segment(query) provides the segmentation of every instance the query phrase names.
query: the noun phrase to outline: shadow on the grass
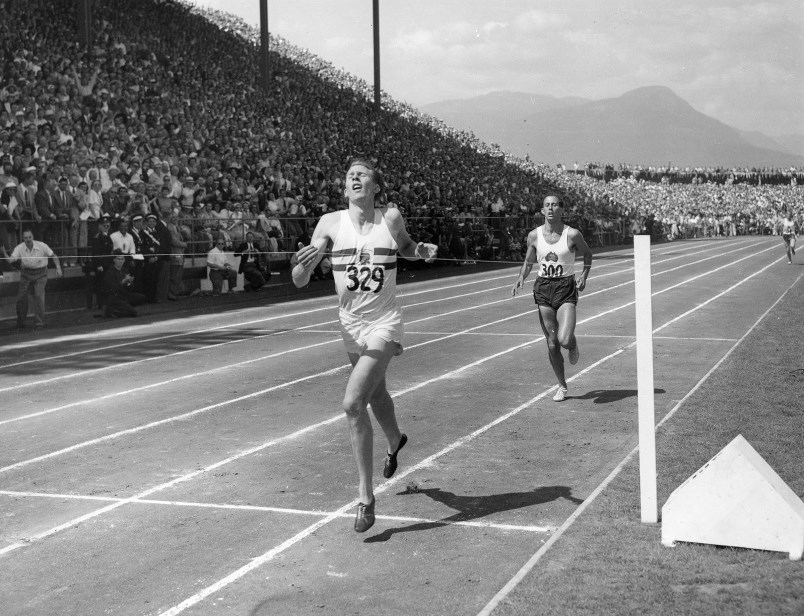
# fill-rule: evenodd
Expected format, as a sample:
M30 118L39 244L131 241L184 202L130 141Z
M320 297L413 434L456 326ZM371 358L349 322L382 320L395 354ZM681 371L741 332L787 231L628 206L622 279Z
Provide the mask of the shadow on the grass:
M545 486L526 492L515 492L478 496L461 496L438 488L422 489L408 489L397 494L402 495L423 494L438 502L456 510L455 514L438 521L418 523L403 527L388 529L378 534L365 539L365 543L382 542L387 541L396 533L428 530L445 526L451 523L474 520L493 514L545 503L564 498L578 505L584 501L572 496L571 488L564 486Z
M585 400L592 399L594 403L599 404L617 402L630 397L635 397L639 394L637 390L593 390L579 396L567 396L567 399L574 399ZM655 388L654 391L655 394L663 394L667 392L663 389Z

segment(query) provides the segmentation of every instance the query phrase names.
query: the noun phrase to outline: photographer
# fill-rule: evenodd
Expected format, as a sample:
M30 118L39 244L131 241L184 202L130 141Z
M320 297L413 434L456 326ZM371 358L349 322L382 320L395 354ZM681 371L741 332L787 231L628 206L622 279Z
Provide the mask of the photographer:
M140 305L146 302L146 297L142 294L133 292L129 290L134 280L125 267L126 258L122 250L116 248L113 252L113 266L106 269L103 280L104 291L106 302L103 308L103 317L107 318L126 317L137 317L138 313L134 306Z

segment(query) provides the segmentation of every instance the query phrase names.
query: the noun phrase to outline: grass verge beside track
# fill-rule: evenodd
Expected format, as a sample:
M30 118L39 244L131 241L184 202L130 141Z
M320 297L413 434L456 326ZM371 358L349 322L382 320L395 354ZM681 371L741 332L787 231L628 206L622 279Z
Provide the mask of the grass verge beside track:
M639 467L637 454L543 556L514 589L492 610L495 616L551 615L556 616L646 614L725 616L744 615L804 615L804 561L790 561L786 553L680 543L672 549L661 545L661 526L640 523ZM658 504L660 509L672 492L740 433L799 497L804 496L804 352L801 345L804 286L800 277L787 294L758 324L657 431Z

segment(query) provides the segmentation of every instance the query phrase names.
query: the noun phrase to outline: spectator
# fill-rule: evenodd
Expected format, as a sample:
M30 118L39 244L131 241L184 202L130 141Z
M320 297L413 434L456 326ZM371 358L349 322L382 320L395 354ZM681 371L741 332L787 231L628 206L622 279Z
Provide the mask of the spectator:
M18 264L20 268L20 280L16 303L16 311L17 317L16 326L19 330L25 328L29 305L29 292L34 296L34 318L36 328L45 327L45 291L47 279L48 258L53 259L59 278L63 275L62 269L58 258L48 245L42 242L34 240L33 230L28 229L23 232L23 242L15 247L10 256L10 263L14 265Z
M215 246L211 249L207 255L207 266L209 271L208 276L211 281L214 295L220 295L222 292L222 285L225 280L228 284L228 294L233 294L237 283L237 274L231 267L224 252L226 240L220 237L216 241Z
M20 223L20 215L17 198L17 185L12 181L6 183L0 197L0 244L7 252L12 250L17 243L17 233Z
M145 303L146 299L144 295L131 290L135 279L126 268L126 255L119 249L114 249L112 259L112 265L106 271L103 278L105 303L103 309L103 317L109 318L124 317L135 317L139 314L134 307Z
M57 186L54 193L55 208L59 213L59 224L60 240L59 245L63 247L63 251L64 267L71 267L77 265L78 261L77 235L73 230L73 217L77 210L75 206L75 198L69 186L69 179L63 176L59 178Z
M41 217L36 207L35 198L38 192L36 179L34 174L35 168L32 167L27 169L25 173L22 177L22 182L18 185L17 200L20 205L21 203L20 216L22 221L33 222L38 226L41 222Z
M169 250L168 246L163 249L162 241L163 239L157 229L157 215L152 213L146 217L146 225L142 230L142 253L144 258L143 273L143 290L148 302L158 302L158 287L164 262L161 258L163 250Z
M154 230L160 242L160 248L159 259L161 263L158 272L158 276L155 300L157 304L167 302L170 294L171 278L171 263L173 260L172 237L166 221L158 217L157 218ZM182 250L182 263L183 261L183 248ZM149 224L152 219L149 218Z
M102 309L105 300L103 282L105 271L111 266L111 257L113 250L113 244L110 234L111 218L107 215L103 215L98 224L98 231L92 239L90 250L90 257L84 269L86 281L86 290L87 310L92 310L96 304L98 309Z
M167 219L167 227L170 238L169 284L167 299L173 301L177 300L179 295L184 295L183 273L184 269L184 254L187 244L184 240L180 229L178 225L178 216L175 212L171 212Z
M256 291L263 287L267 281L271 279L270 264L265 254L257 244L254 233L248 232L245 240L237 249L235 253L235 257L240 257L239 273L242 273L247 282L244 286L245 291Z

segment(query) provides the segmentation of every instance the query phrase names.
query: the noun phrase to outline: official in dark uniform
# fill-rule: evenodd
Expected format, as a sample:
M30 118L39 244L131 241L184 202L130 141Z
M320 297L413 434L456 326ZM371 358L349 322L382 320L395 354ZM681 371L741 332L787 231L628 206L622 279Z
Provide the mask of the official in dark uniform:
M146 225L142 230L142 254L144 258L143 275L143 290L148 302L152 303L157 301L157 288L163 261L160 260L159 256L163 251L162 245L157 230L157 215L148 213Z
M99 222L99 231L92 239L90 245L90 258L84 269L87 285L87 310L93 310L93 297L97 303L98 308L102 310L104 303L103 277L107 268L111 267L112 259L113 243L109 235L111 221L109 215L103 215Z
M135 254L131 259L127 259L127 266L134 279L131 290L138 293L144 293L143 282L143 273L144 259L142 250L144 217L137 213L132 219L130 233L134 241L135 249Z

